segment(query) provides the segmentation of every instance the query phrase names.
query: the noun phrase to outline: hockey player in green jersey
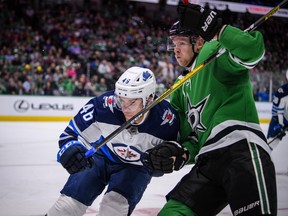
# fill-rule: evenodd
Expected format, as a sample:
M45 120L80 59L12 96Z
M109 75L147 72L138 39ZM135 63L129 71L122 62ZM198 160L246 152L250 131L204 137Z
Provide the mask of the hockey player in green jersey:
M270 156L270 151L264 134L260 126L249 77L249 69L253 68L264 56L265 50L261 33L256 31L249 33L229 25L223 25L216 11L212 11L193 4L179 4L178 11L181 21L175 23L170 30L170 38L169 48L173 49L175 57L178 63L189 71L196 67L221 48L226 48L226 52L205 67L179 88L171 94L170 100L173 107L178 111L181 122L181 143L165 142L152 149L148 150L142 157L143 164L150 169L169 173L182 168L184 164L191 163L195 164L189 173L185 175L170 193L166 196L167 202L158 215L163 216L208 216L217 215L225 206L229 205L234 216L242 216L277 215L277 198L275 168Z

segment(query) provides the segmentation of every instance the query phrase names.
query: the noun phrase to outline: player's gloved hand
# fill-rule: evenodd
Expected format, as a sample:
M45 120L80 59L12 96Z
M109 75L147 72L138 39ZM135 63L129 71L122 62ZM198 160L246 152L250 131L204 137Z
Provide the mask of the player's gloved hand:
M170 173L174 171L172 170L178 170L182 168L186 163L188 159L188 151L185 150L179 143L172 141L166 141L148 150L141 155L141 160L144 166L153 173L157 172L161 173Z
M286 134L285 129L282 125L278 124L279 125L275 125L273 129L275 132L277 138L281 140L282 140L282 139Z
M195 33L195 34L199 34L205 41L210 41L216 35L217 35L221 28L223 27L222 20L219 16L217 12L209 9L205 9L199 5L193 4L187 3L189 4L180 3L178 7L178 12L180 19L180 26L185 29L189 30Z
M61 163L63 167L67 170L69 174L73 174L78 172L87 168L91 168L93 164L93 159L92 157L86 158L85 156L85 152L87 152L87 148L81 143L77 141L71 141L67 143L66 143L59 151L57 155L57 161Z

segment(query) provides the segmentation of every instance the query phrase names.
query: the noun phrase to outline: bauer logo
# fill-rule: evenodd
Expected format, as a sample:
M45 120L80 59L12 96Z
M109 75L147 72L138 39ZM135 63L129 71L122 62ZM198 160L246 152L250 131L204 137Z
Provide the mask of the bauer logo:
M204 21L204 26L202 26L203 31L206 32L206 30L207 30L209 25L210 25L214 18L217 13L213 11L211 11L208 17L207 16L205 23Z
M241 215L241 214L246 212L252 209L253 208L258 207L256 206L260 206L260 201L258 201L260 200L256 201L245 206L240 208L239 209L234 211L234 216Z
M18 100L14 103L14 107L15 111L22 113L29 111L46 111L50 110L61 111L71 111L75 108L73 108L73 104L69 104L53 103L29 103L28 101L24 100Z

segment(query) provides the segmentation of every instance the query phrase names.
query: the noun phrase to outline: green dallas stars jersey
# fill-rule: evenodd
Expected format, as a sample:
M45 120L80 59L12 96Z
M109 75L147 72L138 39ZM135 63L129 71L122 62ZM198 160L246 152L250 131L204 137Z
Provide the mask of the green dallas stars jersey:
M228 146L240 140L245 139L261 146L268 152L270 152L265 137L259 124L259 120L253 96L250 80L249 69L253 68L264 56L264 49L263 38L260 32L247 33L237 28L231 26L227 26L221 35L219 41L213 41L205 43L192 67L196 67L207 59L222 46L228 50L226 52L205 67L170 95L170 101L173 107L178 111L181 123L181 143L190 151L190 163L195 163L195 156L210 151Z

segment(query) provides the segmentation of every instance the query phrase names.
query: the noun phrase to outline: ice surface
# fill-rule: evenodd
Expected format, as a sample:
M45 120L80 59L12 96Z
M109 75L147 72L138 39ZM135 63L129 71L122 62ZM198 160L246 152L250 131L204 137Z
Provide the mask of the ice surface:
M67 123L46 123L39 122L35 123L25 122L0 122L0 216L43 216L59 196L59 192L66 181L68 174L56 161L56 154L58 150L58 138L63 129L66 127ZM188 172L191 167L188 166L179 171L159 178L153 178L142 199L132 215L135 216L154 216L165 203L165 195L172 189L182 176ZM279 145L272 153L277 172L278 202L278 216L288 216L288 161L287 157L288 153L288 134ZM98 207L101 197L99 197L87 211L85 216L96 215ZM232 216L228 206L218 216ZM268 125L262 125L264 131L267 131Z

